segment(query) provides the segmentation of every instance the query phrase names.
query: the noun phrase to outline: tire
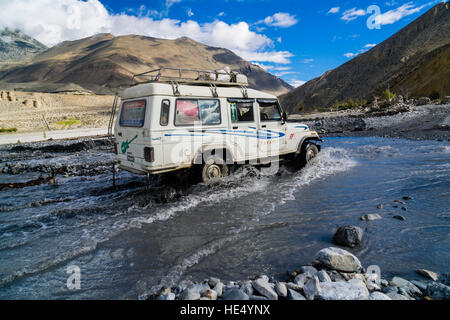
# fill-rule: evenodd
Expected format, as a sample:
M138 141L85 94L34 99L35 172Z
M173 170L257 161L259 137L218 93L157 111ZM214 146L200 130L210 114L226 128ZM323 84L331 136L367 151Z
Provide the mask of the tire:
M318 155L319 151L318 147L314 144L306 144L308 145L304 146L302 152L301 151L299 163L302 167L306 165L311 161Z
M216 156L213 156L208 158L202 166L201 173L201 178L204 183L207 183L213 180L222 178L228 175L229 172L228 167L224 160Z

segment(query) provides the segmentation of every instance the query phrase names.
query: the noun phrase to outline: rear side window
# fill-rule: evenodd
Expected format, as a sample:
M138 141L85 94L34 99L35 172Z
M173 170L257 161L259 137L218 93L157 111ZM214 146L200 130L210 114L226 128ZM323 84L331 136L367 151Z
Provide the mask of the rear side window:
M170 101L168 100L163 100L161 106L160 125L163 126L167 126L169 121L170 105Z
M220 105L219 100L208 100L186 99L178 99L176 103L175 121L175 125L183 126L188 125L194 125L195 122L200 122L204 125L216 125L221 123L221 116Z
M143 127L145 119L146 105L146 100L140 100L136 101L131 101L122 103L122 108L119 122L120 126L129 127Z

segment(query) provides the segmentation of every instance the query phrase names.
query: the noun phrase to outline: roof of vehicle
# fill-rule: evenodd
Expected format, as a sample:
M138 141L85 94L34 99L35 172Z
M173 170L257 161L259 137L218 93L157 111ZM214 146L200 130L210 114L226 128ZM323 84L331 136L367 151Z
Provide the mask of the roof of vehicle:
M276 96L257 90L240 87L229 87L201 85L193 85L179 84L178 86L167 83L147 83L138 85L125 89L122 94L122 100L159 95L157 96L196 97L216 98L215 97L213 92L216 91L219 98L242 98L265 99L277 99ZM176 89L178 89L179 94L175 94Z

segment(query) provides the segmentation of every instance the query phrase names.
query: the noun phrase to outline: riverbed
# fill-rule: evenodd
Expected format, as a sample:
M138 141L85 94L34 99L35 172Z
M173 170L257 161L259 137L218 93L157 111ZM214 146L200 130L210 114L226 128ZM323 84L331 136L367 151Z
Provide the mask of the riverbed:
M135 299L159 285L173 286L185 279L200 280L212 276L227 280L245 279L263 273L282 279L286 273L310 262L317 251L332 244L331 238L338 227L349 224L360 226L365 232L363 243L350 251L359 257L364 266L379 265L384 279L396 274L411 279L420 277L413 272L421 267L441 273L450 272L450 141L418 141L372 137L325 138L321 154L310 164L296 173L282 167L278 175L264 176L252 167L242 167L222 181L212 184L181 185L169 178L154 178L147 191L145 178L122 171L117 173L117 186L113 189L111 166L115 157L101 142L86 149L66 153L60 150L33 148L15 149L0 147L0 168L8 168L0 176L0 183L23 182L62 168L55 185L45 184L18 189L6 188L0 191L0 299ZM81 289L69 290L66 285L68 277L67 267L77 265L81 273ZM381 214L382 219L368 222L360 220L361 216L371 213ZM393 218L400 215L404 217L404 221Z

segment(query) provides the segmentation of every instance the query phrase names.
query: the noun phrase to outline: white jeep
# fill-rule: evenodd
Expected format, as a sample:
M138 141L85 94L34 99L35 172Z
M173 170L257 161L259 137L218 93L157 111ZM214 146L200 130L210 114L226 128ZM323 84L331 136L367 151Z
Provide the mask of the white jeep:
M289 123L276 97L260 91L246 88L244 83L203 80L201 73L210 71L194 71L200 74L194 79L184 79L181 75L183 70L179 68L179 78L164 80L161 74L162 69L157 69L143 75L159 72L150 82L133 86L123 91L119 111L114 129L114 138L118 163L120 168L134 173L152 175L186 169L197 172L204 182L227 175L231 165L248 164L277 166L280 160L288 159L296 161L300 165L304 165L318 154L320 147L317 143L321 140L316 132L309 130L308 126L298 123Z

